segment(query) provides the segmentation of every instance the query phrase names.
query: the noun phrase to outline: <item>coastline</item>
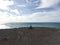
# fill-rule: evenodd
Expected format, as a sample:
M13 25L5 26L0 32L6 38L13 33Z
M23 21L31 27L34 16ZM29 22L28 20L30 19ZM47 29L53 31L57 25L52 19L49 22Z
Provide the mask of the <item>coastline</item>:
M28 27L23 27L25 28L21 28L7 29L0 29L0 45L59 45L60 43L59 44L60 40L60 29L54 28L40 27L32 27L32 29L31 29Z

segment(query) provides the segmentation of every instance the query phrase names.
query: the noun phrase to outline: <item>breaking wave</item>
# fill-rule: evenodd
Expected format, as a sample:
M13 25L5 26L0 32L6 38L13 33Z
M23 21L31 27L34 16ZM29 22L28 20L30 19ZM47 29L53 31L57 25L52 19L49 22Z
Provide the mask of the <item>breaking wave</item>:
M11 27L4 25L0 25L0 29L9 29Z

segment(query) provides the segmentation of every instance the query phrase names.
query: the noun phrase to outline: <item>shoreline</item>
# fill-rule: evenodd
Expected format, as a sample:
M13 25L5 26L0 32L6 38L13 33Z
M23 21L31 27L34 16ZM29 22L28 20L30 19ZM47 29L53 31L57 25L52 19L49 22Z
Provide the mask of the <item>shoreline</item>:
M31 27L20 27L21 28L12 28L0 29L1 30L9 30L12 29L10 30L14 29L18 29L27 28L27 29ZM55 28L51 27L32 27L33 28L45 28L56 29L60 29L60 28L57 28L53 27Z

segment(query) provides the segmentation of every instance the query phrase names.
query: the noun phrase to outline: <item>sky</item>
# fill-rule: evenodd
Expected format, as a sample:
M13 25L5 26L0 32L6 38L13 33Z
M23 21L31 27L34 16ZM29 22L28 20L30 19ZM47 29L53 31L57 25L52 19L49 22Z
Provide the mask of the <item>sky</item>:
M0 24L10 23L15 22L60 22L60 0L0 0Z

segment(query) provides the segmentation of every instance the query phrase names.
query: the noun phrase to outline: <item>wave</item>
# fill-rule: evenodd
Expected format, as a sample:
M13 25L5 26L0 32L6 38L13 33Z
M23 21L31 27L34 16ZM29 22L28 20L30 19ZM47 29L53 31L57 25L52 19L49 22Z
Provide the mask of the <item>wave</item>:
M11 27L4 25L0 25L0 29L9 29Z

